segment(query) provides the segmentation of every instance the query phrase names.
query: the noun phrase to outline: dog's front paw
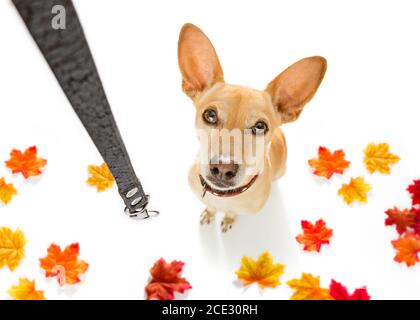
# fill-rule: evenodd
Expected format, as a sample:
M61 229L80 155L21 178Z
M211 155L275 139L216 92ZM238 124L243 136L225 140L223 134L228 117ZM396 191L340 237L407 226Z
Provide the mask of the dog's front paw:
M207 208L206 210L204 210L200 217L200 224L204 225L205 224L209 224L213 221L215 217L215 213L214 212L210 212Z
M236 219L236 216L232 215L230 215L226 214L221 223L221 226L222 232L226 232L231 229Z

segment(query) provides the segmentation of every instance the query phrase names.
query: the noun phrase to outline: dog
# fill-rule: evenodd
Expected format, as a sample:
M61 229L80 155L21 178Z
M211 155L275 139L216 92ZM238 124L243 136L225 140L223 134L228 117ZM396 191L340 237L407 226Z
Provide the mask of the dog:
M211 42L201 29L192 24L185 24L180 31L178 46L178 61L182 79L182 90L191 99L196 109L195 127L199 132L200 152L188 175L189 183L193 191L206 207L200 218L201 224L209 224L215 217L217 211L225 213L220 226L223 232L231 229L238 215L258 213L264 205L270 193L272 181L279 178L284 174L286 166L287 151L285 138L280 128L283 124L295 121L301 113L304 107L314 96L324 77L327 67L326 59L320 56L316 56L305 58L293 64L271 81L264 91L225 83L223 70L216 52ZM246 135L245 131L255 138L250 142L242 138L239 145L243 150L238 152L243 156L250 155L255 157L254 165L249 169L245 163L237 160L232 154L232 139L222 140L220 132L238 130ZM257 136L264 147L264 152L255 153ZM228 151L220 151L220 146L226 146ZM247 143L250 151L243 151Z

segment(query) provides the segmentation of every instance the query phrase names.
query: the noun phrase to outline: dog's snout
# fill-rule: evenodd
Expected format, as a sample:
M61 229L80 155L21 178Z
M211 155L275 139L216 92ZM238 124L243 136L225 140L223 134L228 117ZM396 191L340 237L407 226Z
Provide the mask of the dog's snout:
M233 179L236 175L238 171L239 167L239 165L232 162L233 163L223 164L210 164L209 168L210 170L211 175L216 179L221 180L225 180L227 181Z

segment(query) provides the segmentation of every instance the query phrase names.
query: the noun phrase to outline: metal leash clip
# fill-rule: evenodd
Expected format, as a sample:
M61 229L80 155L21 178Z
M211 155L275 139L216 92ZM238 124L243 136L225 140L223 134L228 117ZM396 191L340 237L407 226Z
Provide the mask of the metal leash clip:
M158 216L161 212L154 210L148 210L147 207L150 198L149 194L144 197L140 195L136 196L139 190L137 187L136 187L127 192L125 196L126 200L126 207L124 211L127 216L134 219L138 219L142 220Z

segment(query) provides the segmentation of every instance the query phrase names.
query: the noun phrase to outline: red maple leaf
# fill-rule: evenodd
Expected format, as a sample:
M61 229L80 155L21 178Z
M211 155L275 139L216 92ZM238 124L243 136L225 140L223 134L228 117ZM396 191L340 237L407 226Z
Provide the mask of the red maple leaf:
M388 216L385 221L385 225L389 226L394 225L396 226L397 231L400 235L406 232L408 227L409 228L413 229L415 225L416 221L416 215L414 211L409 209L401 210L395 207L392 209L390 209L385 212Z
M330 285L329 292L332 297L336 300L370 300L370 297L368 293L366 288L364 287L354 290L354 292L350 295L348 292L347 288L340 283L335 281L336 280L332 280Z
M326 223L321 219L314 224L308 221L301 221L301 225L303 230L303 234L299 234L296 239L299 243L304 245L304 250L309 251L315 251L319 252L323 244L329 244L329 240L332 236L333 230L326 228Z
M182 272L183 267L185 263L178 261L172 261L171 263L167 263L162 257L154 265L150 270L152 278L148 284L145 289L147 296L148 300L154 299L161 300L174 300L174 292L184 293L184 291L192 288L188 281L184 278L179 277L179 273Z
M345 153L341 150L337 150L331 153L329 149L321 146L318 150L318 158L309 160L308 162L310 166L314 169L314 175L320 176L325 178L330 179L334 173L342 174L344 170L348 168L350 164L345 158Z
M420 180L414 180L413 184L408 187L407 190L408 191L410 192L412 199L413 206L414 205L420 205Z

